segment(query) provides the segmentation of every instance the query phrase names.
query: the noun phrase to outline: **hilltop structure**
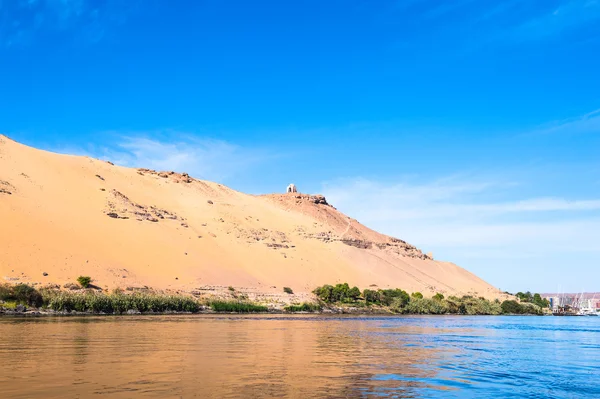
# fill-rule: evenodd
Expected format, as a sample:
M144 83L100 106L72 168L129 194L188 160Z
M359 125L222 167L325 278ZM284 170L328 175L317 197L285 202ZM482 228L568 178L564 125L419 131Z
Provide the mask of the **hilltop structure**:
M296 187L295 184L289 184L287 187L286 193L296 193L298 192Z

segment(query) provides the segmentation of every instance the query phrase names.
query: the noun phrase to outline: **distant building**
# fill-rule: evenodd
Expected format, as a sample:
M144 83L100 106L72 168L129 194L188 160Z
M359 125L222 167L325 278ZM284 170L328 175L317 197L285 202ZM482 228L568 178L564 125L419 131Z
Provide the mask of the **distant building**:
M286 193L297 193L297 189L295 185L296 184L289 184L287 187Z

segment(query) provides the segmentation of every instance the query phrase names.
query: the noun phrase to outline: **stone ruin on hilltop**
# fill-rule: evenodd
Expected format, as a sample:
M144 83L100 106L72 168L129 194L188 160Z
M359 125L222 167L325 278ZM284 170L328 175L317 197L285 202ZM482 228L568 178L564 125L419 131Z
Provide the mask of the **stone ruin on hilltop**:
M298 193L297 188L294 183L287 185L286 193Z

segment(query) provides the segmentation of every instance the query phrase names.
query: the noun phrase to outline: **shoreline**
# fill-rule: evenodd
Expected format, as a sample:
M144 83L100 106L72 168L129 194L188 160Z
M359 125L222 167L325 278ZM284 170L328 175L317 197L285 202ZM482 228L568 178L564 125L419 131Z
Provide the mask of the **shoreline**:
M8 309L0 309L0 319L4 317L10 317L24 318L33 317L91 317L96 316L100 317L123 316L128 317L151 316L230 316L262 316L266 315L289 316L293 315L312 316L351 316L396 317L433 316L433 317L446 316L458 317L473 316L533 316L537 317L544 316L552 316L552 314L461 314L455 313L433 314L405 313L396 313L382 309L381 311L372 310L368 311L357 309L347 310L349 309L335 310L330 309L319 311L310 312L304 311L288 311L276 309L258 312L228 312L214 311L210 309L204 309L197 312L172 311L156 312L149 312L129 311L121 313L106 313L70 311L37 310L28 310L21 312Z
M522 304L508 299L502 303L498 300L491 301L482 297L463 296L462 298L451 296L446 298L440 293L431 298L425 298L418 292L410 294L400 289L376 290L365 289L362 293L357 287L350 288L348 284L326 285L313 290L315 297L298 298L294 301L258 300L230 289L227 296L192 296L178 293L142 292L125 293L121 290L115 290L111 293L99 292L91 287L68 291L49 288L38 289L24 284L12 286L0 286L0 316L71 316L108 315L230 314L300 314L377 316L396 315L496 315L522 314L543 315L543 309L532 304Z

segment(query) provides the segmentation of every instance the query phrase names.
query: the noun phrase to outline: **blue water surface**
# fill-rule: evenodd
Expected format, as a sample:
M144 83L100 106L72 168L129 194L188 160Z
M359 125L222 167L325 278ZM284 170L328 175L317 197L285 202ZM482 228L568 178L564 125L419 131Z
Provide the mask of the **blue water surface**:
M600 317L466 316L401 316L379 317L304 315L259 315L249 316L227 315L56 317L0 317L0 398L51 398L103 396L113 398L406 398L600 398Z

